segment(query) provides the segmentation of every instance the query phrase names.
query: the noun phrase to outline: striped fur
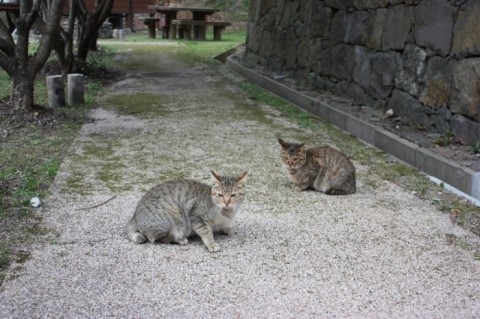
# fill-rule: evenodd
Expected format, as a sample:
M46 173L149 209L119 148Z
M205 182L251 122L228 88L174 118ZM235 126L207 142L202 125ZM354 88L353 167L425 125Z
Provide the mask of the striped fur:
M245 192L246 172L238 176L222 176L212 171L213 186L190 180L177 180L164 182L156 186L146 193L138 204L134 216L127 222L127 232L129 239L136 243L153 242L161 242L166 243L175 242L181 245L187 244L189 236L195 234L199 235L210 252L219 251L219 246L214 242L213 231L220 231L229 235L232 220L239 206L245 200Z
M304 143L292 143L279 139L281 157L286 167L291 179L298 190L304 190L311 188L329 195L345 195L354 193L356 190L355 167L345 154L328 146L316 146L305 150Z

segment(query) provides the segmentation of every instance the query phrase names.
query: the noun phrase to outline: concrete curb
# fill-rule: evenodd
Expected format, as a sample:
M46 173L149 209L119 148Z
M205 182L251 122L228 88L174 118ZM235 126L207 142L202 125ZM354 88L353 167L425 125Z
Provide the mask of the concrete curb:
M413 166L429 175L433 176L450 185L475 199L480 200L480 173L459 165L455 162L445 159L430 151L422 148L383 129L370 124L356 117L336 109L326 103L317 100L292 89L272 79L257 73L239 64L229 56L225 62L229 68L259 86L294 104L315 115L320 117L341 129Z

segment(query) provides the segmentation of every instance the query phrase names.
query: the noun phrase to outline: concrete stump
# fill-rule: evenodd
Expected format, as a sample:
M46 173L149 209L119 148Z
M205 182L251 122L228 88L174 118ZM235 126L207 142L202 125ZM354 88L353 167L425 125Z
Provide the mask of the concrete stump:
M48 94L49 106L52 108L62 107L66 105L63 78L61 75L56 75L52 76L47 76L47 90Z
M125 30L123 29L118 29L118 39L124 39L125 37Z
M68 104L71 106L82 104L84 103L84 75L82 74L68 74Z
M113 38L118 39L124 39L125 35L125 30L123 29L113 29Z

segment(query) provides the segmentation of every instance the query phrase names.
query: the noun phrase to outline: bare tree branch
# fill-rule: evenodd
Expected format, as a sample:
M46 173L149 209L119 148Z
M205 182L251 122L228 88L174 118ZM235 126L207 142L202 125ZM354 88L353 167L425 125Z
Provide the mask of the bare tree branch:
M79 7L79 24L80 28L78 34L78 40L77 59L81 61L85 61L91 46L96 40L98 30L102 25L110 13L113 6L113 0L98 0L97 4L91 13L89 13L82 0L77 0Z
M47 20L46 23L47 27L46 34L43 34L38 48L35 55L32 58L32 62L33 72L36 74L43 66L45 62L48 58L53 48L54 43L54 39L58 31L63 10L63 0L51 0L48 12L48 17L43 18ZM40 4L37 5L38 9L39 9ZM39 4L42 1L37 1Z

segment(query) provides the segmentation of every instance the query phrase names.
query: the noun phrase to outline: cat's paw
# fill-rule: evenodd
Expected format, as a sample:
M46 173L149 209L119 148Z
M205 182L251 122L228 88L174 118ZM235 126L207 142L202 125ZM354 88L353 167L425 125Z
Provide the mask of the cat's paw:
M188 244L188 240L189 239L185 238L176 242L180 245L186 245Z
M147 238L140 233L139 232L135 232L137 233L132 234L130 238L132 241L138 244L141 244L146 242L147 240Z
M225 235L228 236L232 235L234 233L232 229L230 228L224 228L226 229L221 229L220 232Z
M220 248L218 244L216 243L214 243L208 246L207 247L208 251L211 252L219 252L220 250Z
M299 185L293 185L293 189L297 191L302 191L306 189L306 188Z

